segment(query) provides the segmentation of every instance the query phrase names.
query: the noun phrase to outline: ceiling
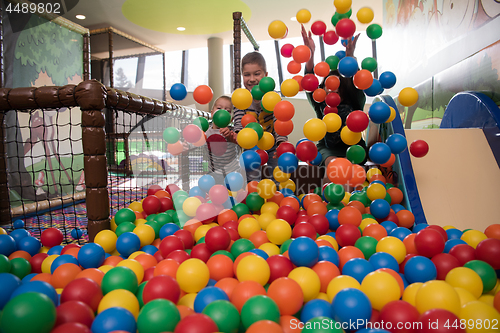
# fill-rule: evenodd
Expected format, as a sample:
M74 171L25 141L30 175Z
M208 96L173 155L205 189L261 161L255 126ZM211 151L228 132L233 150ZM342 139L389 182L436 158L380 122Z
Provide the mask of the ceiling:
M300 24L290 19L296 15L297 11L304 8L309 10L312 16L308 25L315 21L320 20L326 22L329 29L333 28L330 22L332 15L336 12L332 0L313 0L308 3L303 0L150 0L81 0L70 10L63 17L91 30L108 27L112 27L136 38L166 51L172 51L206 47L208 38L215 37L223 39L223 44L233 44L233 23L232 12L241 11L248 26L257 41L271 40L267 30L270 23L275 20L282 20L288 27L288 37L300 37ZM371 7L375 13L374 23L382 24L382 0L352 0L352 17L357 24L358 30L363 30L366 26L359 23L355 18L355 14L359 8L366 6ZM75 19L78 13L86 16L85 20ZM186 31L177 31L178 26L186 27ZM92 45L94 51L98 51L99 45ZM247 41L242 33L242 42ZM103 38L103 43L108 42Z

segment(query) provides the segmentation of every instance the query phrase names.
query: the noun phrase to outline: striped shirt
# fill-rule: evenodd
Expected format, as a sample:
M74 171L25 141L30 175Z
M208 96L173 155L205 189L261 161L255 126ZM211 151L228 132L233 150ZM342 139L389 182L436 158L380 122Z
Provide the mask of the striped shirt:
M220 174L226 175L228 173L236 171L240 169L239 160L241 153L241 148L236 144L231 142L227 142L227 147L224 153L220 157L208 150L209 162L209 169L213 172ZM215 134L220 135L219 129L215 129L211 127L205 132L208 139L211 135Z

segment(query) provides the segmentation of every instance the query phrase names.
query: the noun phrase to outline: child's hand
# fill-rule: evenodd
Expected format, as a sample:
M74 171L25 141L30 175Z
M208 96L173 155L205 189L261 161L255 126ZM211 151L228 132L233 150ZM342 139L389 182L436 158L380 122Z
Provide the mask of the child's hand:
M309 32L308 34L306 31L304 25L301 25L301 32L305 46L308 46L311 51L312 56L311 57L314 55L315 49L315 44L313 38L312 40L312 35L310 31Z
M359 33L353 38L349 39L346 48L346 56L354 57L354 52L357 41L360 35Z
M224 128L219 129L220 134L226 138L226 140L235 143L236 141L236 133L233 131L226 127Z

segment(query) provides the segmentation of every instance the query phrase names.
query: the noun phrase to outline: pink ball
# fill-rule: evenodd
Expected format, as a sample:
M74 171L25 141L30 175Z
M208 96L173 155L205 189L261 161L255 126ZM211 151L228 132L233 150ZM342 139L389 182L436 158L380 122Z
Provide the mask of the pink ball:
M428 153L429 149L429 147L426 141L422 140L414 140L410 145L410 152L414 157L419 158L423 157Z
M217 215L216 207L211 203L202 203L197 209L195 218L201 222L205 224L211 223L215 218Z
M49 228L45 230L44 230L41 235L41 239L40 239L43 245L50 248L51 247L56 246L61 244L63 240L63 234L59 229L55 228Z
M329 45L333 45L337 43L339 39L339 37L335 31L331 30L330 31L326 31L323 37L323 40L325 44Z
M221 226L216 226L207 231L205 238L205 243L209 251L214 252L221 250L226 250L229 246L231 241L231 237L229 233L226 229Z
M356 26L354 22L350 19L348 18L344 18L340 20L336 23L335 29L336 27L336 33L341 37L345 39L352 37L356 30Z
M319 21L319 20L312 23L311 28L311 32L315 35L321 36L322 35L325 33L327 27L325 23L323 21Z
M284 44L281 48L281 52L280 50L282 56L286 58L288 58L292 57L292 54L294 47L292 44L286 43L288 44Z
M193 124L189 124L183 129L182 133L185 140L190 143L195 143L199 141L202 135L202 131L201 130L197 125Z
M223 185L218 184L218 185L213 186L209 191L209 196L211 201L215 204L222 204L227 200L229 196L227 188Z
M357 110L359 111L354 111L349 114L346 119L346 126L353 132L361 132L365 130L368 126L369 122L369 118L367 114L365 112L361 111Z

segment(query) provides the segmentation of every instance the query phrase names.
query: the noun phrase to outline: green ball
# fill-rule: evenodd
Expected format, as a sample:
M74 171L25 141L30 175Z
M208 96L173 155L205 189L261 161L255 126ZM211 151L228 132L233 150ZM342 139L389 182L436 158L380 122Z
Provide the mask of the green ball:
M116 214L114 218L116 224L118 225L124 222L135 222L136 218L135 212L132 209L128 208L121 208Z
M301 333L344 333L341 323L337 323L333 318L323 316L319 316L311 319L304 323L304 328ZM323 323L327 323L326 325Z
M249 210L248 206L243 203L238 203L232 207L232 210L236 213L238 218L246 214L250 214L250 210Z
M240 315L236 307L230 302L226 300L217 300L210 303L203 309L202 313L210 317L214 321L218 328L219 332L237 332L240 325Z
M392 200L390 194L388 193L386 193L386 195L384 199L386 201L387 201L390 205Z
M350 201L360 201L366 207L367 207L371 204L371 200L368 197L365 191L354 191L349 200Z
M138 332L145 333L173 332L176 326L181 319L179 311L176 306L172 301L165 299L155 299L144 305L139 314L137 320L137 326Z
M205 243L205 236L204 236L200 238L196 243L197 244Z
M251 192L253 193L249 193L245 201L248 208L253 211L259 211L264 203L265 203L265 199L264 199L256 192Z
M330 70L336 70L338 69L338 65L340 60L337 56L333 55L328 57L325 59L325 61L330 67Z
M236 240L231 247L230 251L232 255L236 258L241 254L245 252L247 252L255 248L254 244L248 239L243 238L239 238L241 239Z
M345 190L343 186L339 184L336 184L332 183L328 185L327 185L324 190L324 195L328 202L331 203L336 204L340 203L345 196Z
M273 113L273 111L270 111L265 108L262 103L262 102L261 100L260 106L262 110L263 111L269 113Z
M285 241L280 247L280 254L282 254L287 251L290 245L293 240L294 239L289 239Z
M143 282L139 285L135 294L139 302L139 305L141 309L144 305L143 296L143 291L147 282L146 280L145 282Z
M182 196L189 197L189 195L186 191L182 190L179 190L175 192L172 195L172 199L174 200L179 197Z
M366 156L366 152L364 148L358 145L353 145L348 148L346 152L346 157L350 162L354 164L358 164L362 163Z
M180 227L183 228L183 227L188 220L190 220L190 217L183 211L177 211L175 215L174 222L175 223Z
M234 256L231 254L232 253L226 250L219 250L215 252L209 257L212 257L216 255L224 255L228 257L234 262L235 259Z
M216 126L220 128L224 128L228 126L231 121L231 114L227 110L221 109L217 111L216 111L213 116L213 121Z
M207 131L209 127L209 123L207 119L203 117L198 117L192 122L205 132Z
M244 304L241 310L241 319L243 324L245 328L247 328L257 321L264 320L270 320L279 323L280 318L280 314L279 309L277 305L274 300L267 296L263 295L257 295L248 299Z
M9 273L11 268L11 264L10 261L6 255L0 254L0 273Z
M322 188L318 186L313 189L313 193L314 193L321 196L322 189L320 189Z
M328 203L327 206L328 211L334 209L339 210L345 207L345 205L341 202L337 203Z
M154 220L157 214L151 214L147 216L146 219L148 222Z
M261 90L259 86L260 85L256 85L252 88L251 93L254 100L261 100L264 94Z
M374 238L370 236L363 236L357 239L354 246L362 251L364 255L366 260L367 260L376 252L376 248L378 241Z
M375 71L375 70L377 67L377 60L371 57L367 57L362 60L361 65L362 69L365 69L371 72Z
M0 317L0 331L3 333L49 333L52 329L56 321L56 309L54 304L50 298L45 294L33 292L28 292L19 295L8 301L3 310Z
M115 231L115 233L117 236L118 237L124 233L129 232L133 232L133 231L136 227L136 225L134 223L130 222L125 222L118 225Z
M21 280L26 276L31 273L31 265L28 260L19 257L11 260L10 261L10 273L16 276Z
M249 128L253 129L257 133L259 140L262 138L264 131L262 125L257 122L249 122L245 127L245 128Z
M362 219L368 218L375 219L375 217L373 215L369 214L362 214Z
M335 12L331 19L331 22L334 27L335 27L338 22L338 20L339 22L341 18L342 20L342 14L340 14L337 12Z
M173 201L174 206L175 208L178 212L182 210L183 208L183 204L188 197L189 196L177 196Z
M483 294L488 292L492 290L496 286L497 278L496 273L492 266L485 262L481 260L471 260L464 264L463 266L471 269L477 273L480 277L483 283Z
M366 29L367 36L373 40L377 39L382 36L382 27L378 24L374 23L374 24L369 25Z
M267 77L267 76L261 79L259 83L259 87L263 94L264 94L275 89L275 82L271 77Z
M133 270L127 267L123 266L118 266L111 269L104 275L101 284L101 288L104 295L114 290L119 289L124 289L129 291L135 294L138 288L138 282L137 277Z
M162 226L156 221L153 221L155 220L144 223L152 227L155 232L155 239L159 238L159 233L161 229Z
M163 133L163 138L167 143L172 144L173 144L179 141L180 137L180 132L177 128L173 127L169 127L165 129Z
M158 222L158 223L160 226L160 228L164 225L168 223L172 223L173 221L172 216L165 212L166 213L160 213L155 216L154 221Z

